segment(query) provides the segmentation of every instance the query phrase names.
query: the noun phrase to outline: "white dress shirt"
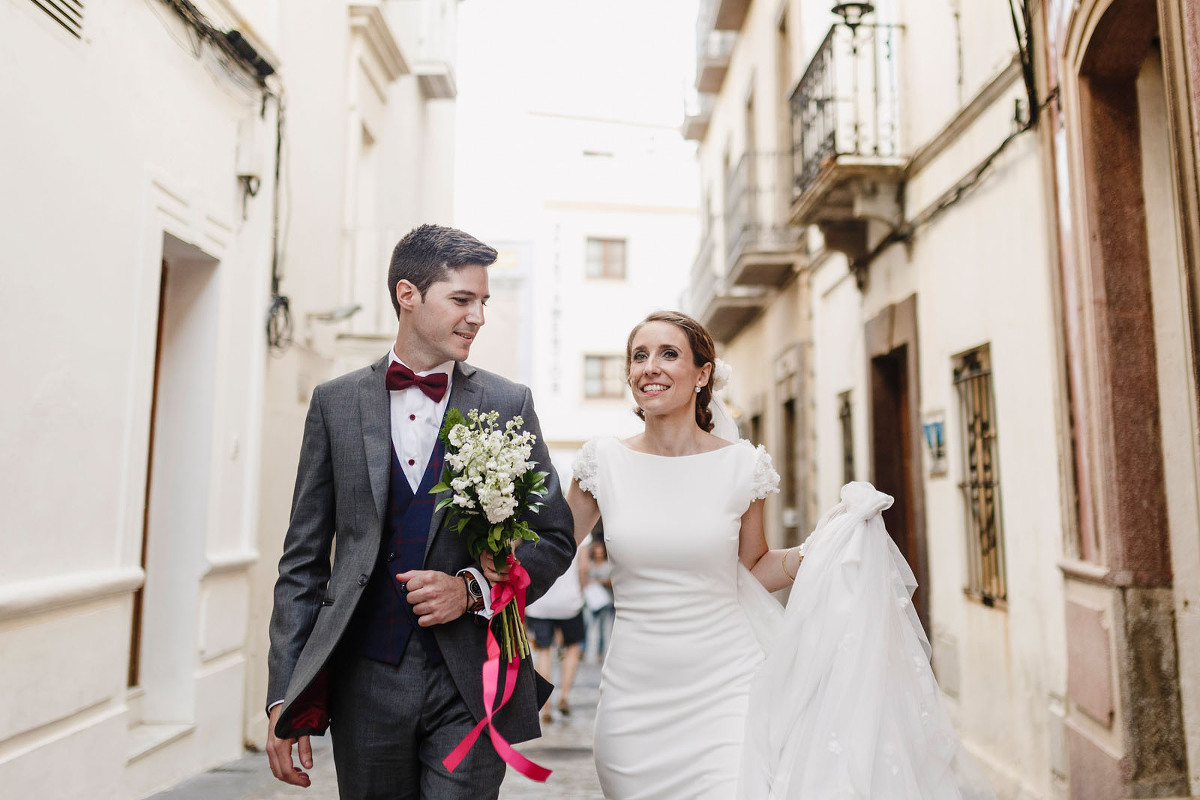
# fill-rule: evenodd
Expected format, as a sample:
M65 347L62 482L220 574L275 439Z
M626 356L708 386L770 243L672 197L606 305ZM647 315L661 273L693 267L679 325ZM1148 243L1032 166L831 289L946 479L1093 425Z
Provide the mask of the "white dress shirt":
M422 377L439 373L447 375L447 390L440 401L435 402L416 386L401 390L390 390L391 434L394 450L410 486L415 493L419 488L437 439L453 386L454 361L447 361L427 371L413 373ZM483 593L484 607L476 613L486 618L491 618L490 586L479 569L469 567L457 573L469 572L475 577ZM389 349L389 363L399 363L411 370L396 354L394 349ZM440 481L440 475L435 478Z
M395 452L411 488L415 493L419 488L439 433L452 388L454 361L448 361L428 371L414 373L421 377L441 373L446 375L448 380L447 390L440 401L435 402L417 387L389 391L391 415L391 436ZM399 363L407 368L412 369L395 355L394 350L389 350L389 363Z

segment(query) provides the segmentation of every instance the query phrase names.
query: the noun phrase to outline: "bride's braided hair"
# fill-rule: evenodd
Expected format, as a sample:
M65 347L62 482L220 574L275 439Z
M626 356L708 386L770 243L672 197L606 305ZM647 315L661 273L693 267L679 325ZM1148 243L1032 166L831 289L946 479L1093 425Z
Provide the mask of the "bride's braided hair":
M670 311L658 311L650 314L633 328L628 337L626 349L626 379L628 383L632 357L633 340L638 331L646 324L652 322L664 322L675 326L683 331L692 350L694 367L702 367L706 364L715 364L716 358L715 345L711 336L702 324L691 317L680 312ZM696 396L695 403L695 416L698 427L707 432L711 432L714 425L709 405L712 398L712 375ZM635 408L634 413L641 419L646 419L642 408Z

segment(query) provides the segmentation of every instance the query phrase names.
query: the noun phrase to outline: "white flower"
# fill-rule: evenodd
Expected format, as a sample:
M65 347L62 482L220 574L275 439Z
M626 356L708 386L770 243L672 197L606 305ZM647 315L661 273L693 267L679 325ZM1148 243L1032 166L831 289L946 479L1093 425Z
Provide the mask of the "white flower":
M511 516L516 507L516 500L510 496L504 495L498 495L492 499L490 503L486 503L484 507L485 513L487 518L490 523L495 524L502 522Z
M714 362L712 374L712 387L714 391L722 391L728 384L732 375L732 367L728 363L718 357Z

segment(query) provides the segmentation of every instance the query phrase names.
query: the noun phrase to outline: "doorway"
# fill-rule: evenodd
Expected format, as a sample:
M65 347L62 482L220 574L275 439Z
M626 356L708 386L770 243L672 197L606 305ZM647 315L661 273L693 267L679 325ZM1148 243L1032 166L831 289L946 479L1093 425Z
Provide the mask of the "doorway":
M914 519L913 478L917 466L914 462L912 419L914 404L909 376L909 354L907 345L903 345L888 353L871 359L872 413L872 450L874 454L874 484L878 490L893 496L894 504L882 513L886 527L897 546L916 574L918 585L913 597L913 603L923 624L929 631L926 577L917 567L922 560L917 544Z
M199 583L205 564L209 485L213 450L212 433L218 334L218 262L198 248L164 233L158 308L157 340L149 428L141 564L146 576L144 586L135 594L130 646L129 681L132 725L189 724L195 717L194 684Z

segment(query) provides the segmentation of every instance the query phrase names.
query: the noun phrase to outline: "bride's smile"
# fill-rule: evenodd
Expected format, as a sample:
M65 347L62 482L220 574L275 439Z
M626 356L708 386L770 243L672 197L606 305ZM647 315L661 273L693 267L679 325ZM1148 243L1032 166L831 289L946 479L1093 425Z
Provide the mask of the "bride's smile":
M634 390L635 400L642 411L655 415L683 414L688 417L692 415L696 388L707 383L711 365L696 366L693 352L683 331L667 322L654 321L645 324L637 331L632 341L628 357L629 383Z

